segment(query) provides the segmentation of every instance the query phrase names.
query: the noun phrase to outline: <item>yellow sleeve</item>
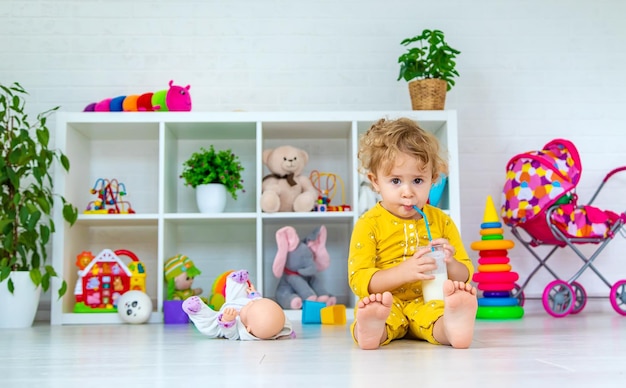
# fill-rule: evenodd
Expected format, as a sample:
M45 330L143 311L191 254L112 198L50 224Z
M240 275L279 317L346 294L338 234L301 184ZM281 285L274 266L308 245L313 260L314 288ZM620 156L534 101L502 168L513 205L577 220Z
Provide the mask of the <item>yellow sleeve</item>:
M369 289L369 284L373 275L379 270L376 266L376 236L374 224L365 218L361 217L356 223L352 233L349 250L348 271L349 284L352 291L357 297L362 298L370 294Z

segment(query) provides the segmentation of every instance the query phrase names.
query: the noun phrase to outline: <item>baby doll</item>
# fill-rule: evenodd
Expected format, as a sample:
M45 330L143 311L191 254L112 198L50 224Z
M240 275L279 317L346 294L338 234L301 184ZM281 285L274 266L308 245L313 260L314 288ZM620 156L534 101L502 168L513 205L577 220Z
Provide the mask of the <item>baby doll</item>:
M186 256L180 254L167 260L164 266L165 279L167 283L167 300L184 300L192 296L199 295L203 292L202 288L192 288L194 277L201 274L200 270L195 267L193 261Z
M271 299L261 297L260 293L255 290L253 285L248 281L249 277L248 270L239 270L231 273L226 280L225 301L219 311L214 311L197 296L193 296L185 300L182 307L196 327L201 333L214 338L225 338L233 340L257 340L291 338L295 337L292 325L279 305Z

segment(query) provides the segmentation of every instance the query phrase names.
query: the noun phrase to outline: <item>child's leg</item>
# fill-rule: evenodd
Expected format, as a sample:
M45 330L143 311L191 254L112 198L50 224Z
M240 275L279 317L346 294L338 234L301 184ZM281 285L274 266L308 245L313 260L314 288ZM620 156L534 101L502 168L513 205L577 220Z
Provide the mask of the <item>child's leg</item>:
M476 288L469 284L462 282L447 280L444 284L444 313L442 317L434 323L433 335L436 340L442 344L447 344L457 348L468 348L472 341L477 309L477 293Z
M360 300L357 305L356 321L354 331L354 336L361 349L377 349L387 338L386 321L390 313L393 300L393 295L389 292L385 292L381 294L373 294Z

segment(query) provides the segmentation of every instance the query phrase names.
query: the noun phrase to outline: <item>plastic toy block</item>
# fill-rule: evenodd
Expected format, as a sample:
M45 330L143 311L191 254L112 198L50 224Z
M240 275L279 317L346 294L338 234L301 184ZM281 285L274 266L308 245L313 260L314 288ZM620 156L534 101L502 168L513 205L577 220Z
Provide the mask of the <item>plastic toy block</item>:
M325 307L321 309L321 324L339 325L345 325L347 321L346 314L346 309L345 305L337 304L339 305L334 305Z
M321 310L326 306L326 302L321 302L305 300L302 307L302 324L318 324L322 323L321 316Z
M190 322L188 316L182 308L183 300L165 300L163 304L164 324L187 324Z

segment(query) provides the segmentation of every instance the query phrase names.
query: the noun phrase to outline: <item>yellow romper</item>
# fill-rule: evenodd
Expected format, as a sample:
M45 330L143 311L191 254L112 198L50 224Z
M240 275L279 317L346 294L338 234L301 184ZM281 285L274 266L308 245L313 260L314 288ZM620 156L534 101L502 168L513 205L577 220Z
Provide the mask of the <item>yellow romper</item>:
M426 246L429 241L424 220L405 220L394 216L378 203L359 218L352 233L349 254L349 285L356 296L361 299L371 294L368 289L370 281L375 272L392 267L414 255L417 246ZM438 344L433 335L433 323L443 315L443 301L432 301L425 305L422 297L421 280L391 290L394 300L390 314L386 321L387 339L382 345L388 344L392 340L406 337L425 340L431 343ZM423 209L428 220L432 238L446 238L455 249L455 259L465 265L469 271L468 282L472 277L474 267L464 247L458 230L451 218L440 209L426 204ZM355 320L350 328L354 339Z

